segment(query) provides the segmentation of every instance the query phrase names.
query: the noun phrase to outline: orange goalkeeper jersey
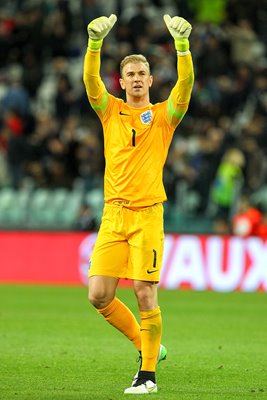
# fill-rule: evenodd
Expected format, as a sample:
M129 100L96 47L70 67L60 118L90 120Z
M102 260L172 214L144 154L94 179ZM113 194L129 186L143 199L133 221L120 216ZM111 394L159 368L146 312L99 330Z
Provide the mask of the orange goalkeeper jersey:
M179 78L168 99L163 102L141 108L135 108L131 107L121 99L115 97L108 93L100 77L100 52L87 50L84 66L84 80L87 93L90 103L100 119L103 127L104 139L105 168L104 185L104 201L110 203L122 201L124 205L130 208L149 206L166 200L166 195L162 181L163 169L174 131L186 112L189 102L193 84L193 66L190 54L178 57L178 64Z

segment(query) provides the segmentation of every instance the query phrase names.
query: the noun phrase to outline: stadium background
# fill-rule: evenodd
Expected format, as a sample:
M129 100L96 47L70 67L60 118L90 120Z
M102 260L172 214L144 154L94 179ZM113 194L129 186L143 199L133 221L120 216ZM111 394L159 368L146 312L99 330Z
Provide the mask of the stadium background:
M267 142L266 137L267 85L266 45L267 41L267 0L146 0L144 9L136 8L136 0L32 0L0 0L0 343L0 397L6 400L120 400L137 368L135 349L124 337L104 321L87 302L86 271L100 219L103 204L102 195L103 165L101 128L86 99L82 77L83 58L87 41L86 24L99 15L116 12L119 21L103 45L102 75L108 89L121 96L117 81L118 63L123 56L134 51L145 53L151 63L155 80L151 96L153 102L166 98L176 78L175 52L172 40L162 22L163 13L179 14L192 21L193 29L190 41L195 67L196 79L190 108L175 136L165 170L164 178L169 200L166 206L166 236L162 280L159 296L163 319L163 342L168 350L167 360L156 370L160 400L221 400L266 399L267 387L266 351L267 345L267 280L266 202L266 179ZM139 318L136 299L131 289L120 287L117 294ZM163 290L164 286L171 289L190 288L195 290Z
M34 231L79 232L86 239L86 232L96 231L99 226L103 204L103 175L104 167L101 126L89 105L82 80L83 59L87 42L87 22L101 15L118 14L118 22L103 45L101 75L108 89L117 96L123 96L118 83L118 68L120 60L129 53L144 53L150 62L154 79L151 95L151 102L165 100L176 79L176 57L172 40L162 21L162 14L180 15L190 20L193 26L190 43L194 61L196 80L189 109L174 138L164 172L164 180L168 198L165 208L165 228L168 233L196 234L226 235L222 245L227 259L229 234L243 236L243 259L254 258L249 252L246 237L257 235L262 256L265 257L264 238L267 232L267 42L267 0L198 0L95 1L91 0L0 1L0 215L2 280L8 266L14 243L20 248L24 246L23 236ZM245 271L250 263L240 260L241 269ZM227 263L222 258L219 264L227 268ZM260 278L256 287L263 287Z

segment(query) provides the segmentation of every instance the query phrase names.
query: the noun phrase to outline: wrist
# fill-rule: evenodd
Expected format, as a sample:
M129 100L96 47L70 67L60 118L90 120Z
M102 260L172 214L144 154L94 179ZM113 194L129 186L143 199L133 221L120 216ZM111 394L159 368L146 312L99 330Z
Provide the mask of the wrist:
M94 40L90 38L89 37L88 44L88 48L91 50L95 51L99 50L102 46L103 42L103 39L95 40Z
M178 38L180 39L175 39L175 47L178 52L185 52L189 50L189 40L186 38Z

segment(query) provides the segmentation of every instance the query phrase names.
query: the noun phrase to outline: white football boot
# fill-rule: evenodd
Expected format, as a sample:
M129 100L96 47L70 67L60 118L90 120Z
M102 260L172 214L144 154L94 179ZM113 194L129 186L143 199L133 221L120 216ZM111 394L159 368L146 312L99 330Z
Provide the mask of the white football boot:
M143 382L138 385L138 381L137 379L135 384L138 386L132 386L126 389L125 388L124 394L150 394L157 393L157 387L156 383L155 383L150 380Z
M167 354L167 350L165 346L161 344L160 345L157 361L157 364L164 360L166 360ZM139 371L141 369L138 369L138 370L134 376L132 380L132 386L134 386L137 380ZM141 357L140 355L140 359L141 361Z

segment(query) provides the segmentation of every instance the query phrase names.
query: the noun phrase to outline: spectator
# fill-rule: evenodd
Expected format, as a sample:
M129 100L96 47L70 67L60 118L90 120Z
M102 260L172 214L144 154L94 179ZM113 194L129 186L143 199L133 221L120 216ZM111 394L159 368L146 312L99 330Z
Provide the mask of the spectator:
M219 191L227 168L221 166L222 157L230 147L243 152L244 164L236 169L236 181L228 176L233 190L237 182L250 194L260 189L267 181L267 84L266 61L266 25L264 21L264 2L226 0L213 2L202 0L198 2L181 0L174 2L160 0L132 1L110 1L82 0L78 2L58 0L46 2L16 1L0 3L0 151L4 174L0 180L0 187L7 184L20 187L26 177L30 177L36 187L72 186L78 178L88 190L102 184L104 165L103 159L99 157L102 141L101 125L96 120L82 85L81 57L85 46L86 28L88 21L113 10L121 14L112 40L104 44L102 54L106 61L102 75L106 85L114 93L121 95L116 72L118 63L125 55L136 50L146 54L157 82L151 92L151 99L165 100L174 79L175 59L172 50L172 43L158 17L167 12L173 14L182 10L194 24L191 47L195 68L195 84L189 109L170 150L164 173L166 190L173 207L179 207L181 196L193 191L200 200L190 212L209 216L211 203L221 211L222 197L228 190ZM229 196L224 215L231 211L238 196L237 192L235 197ZM227 227L218 224L218 230L227 232ZM128 35L136 29L134 37Z
M232 219L232 231L234 235L245 237L251 236L255 236L259 235L260 230L263 234L265 227L263 224L263 216L261 212L257 208L253 206L248 196L242 195L239 200L237 208L237 212L234 215Z
M30 112L30 106L29 95L22 82L22 78L23 70L18 66L9 67L11 68L8 74L8 78L7 87L1 103L3 113L13 110L22 116L27 116Z
M238 148L231 148L225 152L216 173L215 179L211 186L210 198L211 202L210 207L211 207L211 213L216 217L221 216L227 220L230 216L231 207L235 204L243 185L243 176L242 169L245 164L245 159L243 154ZM212 211L213 207L214 211Z
M267 239L267 211L263 212L262 218L258 225L256 230L255 235L261 237L263 239Z
M231 25L227 27L226 32L229 38L231 46L231 58L234 64L245 63L249 65L253 65L256 61L261 59L264 54L264 48L252 26L250 21L247 19L241 19L237 21L237 25Z
M97 222L94 216L94 214L90 205L86 203L83 203L80 208L78 216L73 226L73 229L79 231L93 231L97 229Z
M146 12L146 7L144 2L143 1L139 1L136 8L136 12L130 19L127 24L130 33L128 37L130 42L132 43L134 51L136 51L137 45L139 38L143 39L149 36L149 31L150 19L147 17Z
M246 160L244 170L244 178L245 180L244 185L248 191L252 193L258 189L264 184L266 177L267 165L267 161L265 157L263 149L259 145L256 137L252 135L248 134L244 134L240 139L240 147L244 154Z
M62 74L58 77L56 94L55 101L55 111L58 118L62 121L68 118L71 114L75 114L75 109L77 102L77 97L72 87L69 77L65 74Z

